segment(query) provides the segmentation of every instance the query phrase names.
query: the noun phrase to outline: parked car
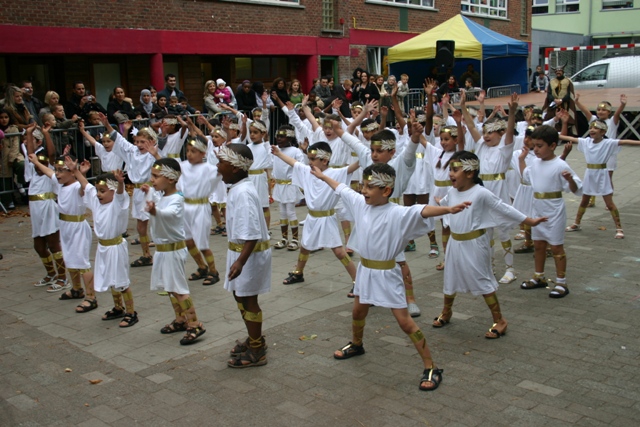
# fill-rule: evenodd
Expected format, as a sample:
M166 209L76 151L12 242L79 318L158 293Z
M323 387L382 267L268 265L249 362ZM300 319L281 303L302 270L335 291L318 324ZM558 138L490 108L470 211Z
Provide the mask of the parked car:
M571 79L576 89L615 88L635 88L640 87L640 74L638 71L640 68L640 56L629 56L625 57L618 57L608 58L597 61L574 74Z

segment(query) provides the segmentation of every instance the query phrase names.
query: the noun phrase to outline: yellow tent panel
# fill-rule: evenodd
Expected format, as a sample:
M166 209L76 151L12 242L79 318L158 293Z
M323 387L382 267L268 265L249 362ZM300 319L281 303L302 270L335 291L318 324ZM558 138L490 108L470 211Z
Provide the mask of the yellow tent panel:
M388 49L388 63L435 58L436 54L436 42L439 40L455 40L455 57L482 60L483 47L465 24L461 15L457 15L428 31L399 44Z

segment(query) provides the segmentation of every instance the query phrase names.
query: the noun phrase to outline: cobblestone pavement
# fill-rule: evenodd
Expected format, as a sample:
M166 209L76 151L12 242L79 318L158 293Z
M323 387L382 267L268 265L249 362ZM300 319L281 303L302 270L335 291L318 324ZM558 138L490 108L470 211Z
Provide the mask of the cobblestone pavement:
M192 281L191 288L198 313L208 331L199 342L187 348L178 344L180 337L160 334L159 329L173 317L168 299L149 290L150 267L132 269L132 287L140 322L130 329L119 329L117 323L100 321L101 314L112 306L110 294L99 294L99 309L86 314L74 314L75 302L58 301L58 296L32 286L44 273L31 244L29 219L17 216L0 220L0 314L0 426L74 425L83 426L127 425L306 426L403 426L636 425L640 416L640 360L639 353L640 287L638 283L640 202L638 173L640 150L624 147L614 181L619 194L615 196L626 232L625 240L614 240L614 225L601 200L585 214L582 232L566 234L570 296L559 300L549 299L547 290L520 291L518 284L533 273L532 254L515 255L519 280L500 289L499 296L509 327L507 335L497 341L482 338L492 321L483 299L462 294L457 298L452 323L436 331L430 325L442 305L442 274L434 268L439 259L429 259L427 238L417 240L418 251L407 254L423 315L417 319L428 339L437 364L444 369L444 380L438 391L427 393L417 390L422 364L409 339L401 332L388 309L371 308L365 332L366 355L346 361L333 360L332 352L350 340L350 301L345 295L351 286L346 273L329 249L312 254L303 283L286 287L280 283L295 262L296 254L284 250L273 253L273 291L261 299L269 353L269 365L256 369L235 370L225 367L229 349L236 339L245 339L244 328L232 297L219 284L208 288ZM218 265L224 267L225 238L212 235L211 240ZM584 158L573 152L570 162L579 174L584 174ZM577 209L578 197L566 196L570 224ZM129 247L132 260L140 254L137 246ZM279 236L278 225L273 225L274 238ZM195 264L189 260L187 271L195 270Z

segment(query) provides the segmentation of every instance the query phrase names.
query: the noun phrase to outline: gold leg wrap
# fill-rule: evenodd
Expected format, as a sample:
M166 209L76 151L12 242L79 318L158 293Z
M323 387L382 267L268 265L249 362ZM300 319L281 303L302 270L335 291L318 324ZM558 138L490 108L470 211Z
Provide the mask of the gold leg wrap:
M580 214L584 214L586 211L586 207L579 207L577 211L579 215Z
M566 258L566 253L563 253L559 254L556 255L556 254L553 255L554 259L560 260L564 258Z
M244 320L251 322L261 323L262 321L262 312L255 313L247 311L245 311L244 314Z
M64 275L66 270L65 263L63 258L63 254L60 250L60 252L56 252L52 254L58 274L60 275L60 274Z
M457 295L457 293L455 293L451 295L446 295L445 293L444 298L445 300L444 305L445 309L449 310L450 311L451 310L455 299Z
M110 289L112 294L112 298L114 302L114 307L122 309L123 307L123 301L122 294L118 291L114 289L116 288L111 287Z
M425 339L425 337L421 330L419 329L413 333L409 334L409 337L414 344L419 342Z
M495 243L494 239L491 239L490 242L490 247L494 248L493 247Z
M58 260L63 259L63 253L60 251L52 254L53 259Z
M263 347L264 343L262 337L255 339L249 336L249 347L255 349Z
M346 267L347 266L348 266L351 261L351 257L350 259L349 255L344 256L346 257L340 259L341 264Z
M405 293L407 297L412 297L414 296L414 292L413 289L407 289L406 288Z
M611 215L615 218L619 218L619 210L617 209L610 211Z
M48 263L52 263L53 261L53 256L50 254L49 256L45 258L41 258L42 263L46 265Z
M292 228L297 227L298 227L299 223L299 221L297 220L289 220L289 224Z
M447 243L448 243L448 241L450 237L450 235L443 234L442 237L442 241L443 245Z
M366 321L365 319L361 320L354 320L356 319L352 320L352 330L353 334L354 344L359 345L361 345L363 337Z
M180 308L185 312L192 308L193 306L193 302L190 296L188 297L182 301L179 301Z
M194 257L198 255L199 255L200 252L198 248L194 246L194 247L188 250L189 254Z
M351 231L351 227L346 227L348 228L343 228L343 233L346 235L350 235L352 230Z
M497 295L495 293L488 295L484 296L485 301L491 312L493 317L494 322L499 321L502 317L498 300Z
M133 297L129 287L127 289L121 292L121 294L126 305L127 301L128 302L133 300Z
M218 207L221 209L226 209L226 203L218 203Z
M150 242L150 238L147 234L146 236L139 236L139 238L138 240L142 243L148 243Z
M504 250L508 252L510 252L512 247L512 244L510 240L508 241L501 242L501 244Z
M244 308L243 303L239 302L237 302L237 306L240 311L244 313L245 309Z
M531 226L526 224L523 224L523 227L522 227L524 231L531 231Z
M174 296L170 294L169 297L174 311L178 317L183 315L180 305L178 301Z
M283 226L287 226L289 223L290 222L286 219L280 219L280 225Z
M204 258L206 263L209 264L209 265L214 263L214 256L212 253L207 255Z
M299 252L298 261L308 261L309 258L309 254L304 254L300 253Z
M484 297L486 304L490 306L490 305L498 303L497 302L497 298L495 294L491 295L489 295Z

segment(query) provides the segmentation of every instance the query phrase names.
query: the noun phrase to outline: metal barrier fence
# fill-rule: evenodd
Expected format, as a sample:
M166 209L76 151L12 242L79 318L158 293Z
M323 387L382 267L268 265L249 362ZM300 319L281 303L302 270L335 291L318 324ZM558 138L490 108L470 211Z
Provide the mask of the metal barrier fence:
M425 103L424 90L416 88L414 89L409 89L409 93L407 95L404 100L405 106L405 112L409 112L412 109L418 108L420 109L424 108Z
M487 98L497 98L502 97L509 96L513 93L521 94L521 85L513 84L515 85L511 85L492 87L487 90Z

